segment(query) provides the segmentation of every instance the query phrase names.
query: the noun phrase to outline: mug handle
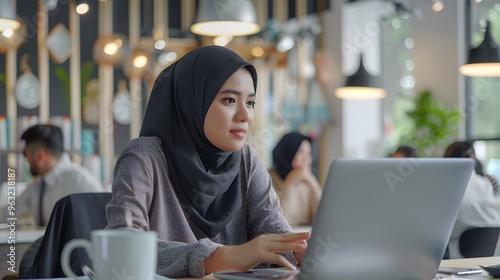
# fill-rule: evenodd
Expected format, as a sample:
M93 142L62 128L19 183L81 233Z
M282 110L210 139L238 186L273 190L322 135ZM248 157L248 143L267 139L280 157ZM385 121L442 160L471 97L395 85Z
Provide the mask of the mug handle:
M81 247L86 250L86 251L88 255L92 262L92 256L90 243L88 240L84 239L74 239L65 244L65 245L62 251L61 258L61 266L64 273L64 274L72 279L77 279L79 276L76 275L73 271L69 263L72 251L77 248Z

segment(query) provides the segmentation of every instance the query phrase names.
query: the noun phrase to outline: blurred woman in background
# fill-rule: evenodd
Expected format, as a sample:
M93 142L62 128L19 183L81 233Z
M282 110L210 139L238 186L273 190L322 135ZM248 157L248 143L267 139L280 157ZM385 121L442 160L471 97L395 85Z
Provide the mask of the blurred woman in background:
M320 199L322 190L318 181L311 170L312 162L311 149L311 139L297 132L292 132L283 136L276 146L273 151L273 168L270 172L272 179L273 185L280 199L280 204L286 219L291 225L307 225L311 224L316 213Z

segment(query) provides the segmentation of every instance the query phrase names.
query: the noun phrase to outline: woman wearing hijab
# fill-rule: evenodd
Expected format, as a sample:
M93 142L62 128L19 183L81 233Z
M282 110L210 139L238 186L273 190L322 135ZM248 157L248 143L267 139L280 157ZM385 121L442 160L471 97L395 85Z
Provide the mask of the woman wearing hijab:
M496 205L492 185L488 178L481 175L482 169L475 168L470 177L459 211L449 242L449 258L462 258L459 248L459 239L462 233L469 228L478 227L500 227L500 213ZM476 159L474 147L470 142L454 142L445 150L444 158L469 158Z
M224 47L206 46L192 51L164 70L157 78L150 98L139 137L129 142L122 152L117 162L112 190L113 196L107 207L108 228L129 228L146 231L153 230L158 232L158 254L157 273L169 277L199 277L221 270L247 270L261 263L272 263L293 269L302 256L309 233L294 233L280 211L277 195L273 190L270 178L256 151L245 140L253 124L257 77L256 69L234 52ZM131 212L132 220L127 222L127 212Z
M273 154L274 169L270 171L274 187L279 195L281 208L287 221L292 225L310 225L315 215L321 196L321 188L319 183L311 170L312 159L311 154L311 139L297 132L292 132L283 136L274 149Z

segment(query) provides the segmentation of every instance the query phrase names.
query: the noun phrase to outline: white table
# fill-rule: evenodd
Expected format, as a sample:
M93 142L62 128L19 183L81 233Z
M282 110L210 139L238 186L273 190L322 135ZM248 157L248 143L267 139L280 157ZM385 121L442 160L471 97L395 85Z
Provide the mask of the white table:
M9 229L1 229L0 232L0 244L7 244L8 242L9 235L14 234L15 234L15 236L16 244L23 243L30 243L34 241L45 234L45 228L41 227L29 227L27 228L23 228L17 229L11 233Z

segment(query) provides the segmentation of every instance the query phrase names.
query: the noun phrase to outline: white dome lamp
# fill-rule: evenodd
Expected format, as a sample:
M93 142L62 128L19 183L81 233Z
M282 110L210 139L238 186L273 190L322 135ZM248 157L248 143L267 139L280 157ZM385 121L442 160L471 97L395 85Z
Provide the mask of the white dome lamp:
M20 23L16 18L16 13L12 0L0 0L0 31L3 31L7 29L12 29L14 30L20 27Z
M199 35L208 36L242 36L254 34L260 31L260 27L256 22L256 17L255 8L252 0L242 0L238 1L226 0L220 0L216 1L210 0L202 0L198 7L195 22L191 27L191 32Z

